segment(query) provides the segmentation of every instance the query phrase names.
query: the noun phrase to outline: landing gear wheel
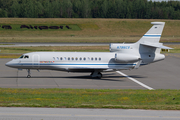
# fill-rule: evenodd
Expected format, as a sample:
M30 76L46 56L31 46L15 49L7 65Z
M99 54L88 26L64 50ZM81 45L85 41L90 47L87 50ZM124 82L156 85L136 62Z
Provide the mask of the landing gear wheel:
M96 78L101 79L102 77L102 76L101 72L95 72L97 71L93 72L92 72L90 76L93 78Z
M31 76L29 75L27 75L27 78L31 78Z
M98 72L97 78L101 79L102 77L102 76L101 72Z

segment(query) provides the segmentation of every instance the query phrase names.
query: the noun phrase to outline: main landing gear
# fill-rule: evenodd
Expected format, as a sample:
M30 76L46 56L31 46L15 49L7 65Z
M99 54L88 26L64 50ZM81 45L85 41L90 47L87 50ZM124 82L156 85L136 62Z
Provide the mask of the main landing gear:
M28 74L27 77L27 78L31 78L31 74L30 69L27 69Z
M90 76L93 78L97 78L101 79L102 77L102 76L101 72L95 71L93 72L92 72Z

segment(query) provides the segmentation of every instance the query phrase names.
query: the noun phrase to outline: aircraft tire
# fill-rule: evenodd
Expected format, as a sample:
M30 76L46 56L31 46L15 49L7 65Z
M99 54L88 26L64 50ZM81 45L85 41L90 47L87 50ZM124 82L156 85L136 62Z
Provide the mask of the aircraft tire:
M27 75L27 78L31 78L31 76L29 75Z
M102 77L102 73L100 72L99 71L97 78L101 79Z

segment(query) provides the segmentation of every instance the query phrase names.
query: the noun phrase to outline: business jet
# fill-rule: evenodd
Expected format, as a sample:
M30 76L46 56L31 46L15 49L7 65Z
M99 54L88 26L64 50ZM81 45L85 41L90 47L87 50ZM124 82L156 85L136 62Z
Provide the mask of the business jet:
M162 45L164 44L160 43L159 42L165 23L166 22L151 22L153 25L146 34L144 34L140 40L135 43L130 44L110 43L109 48L110 52L35 52L27 53L23 54L20 58L14 59L11 61L6 63L5 65L9 67L16 68L20 70L25 69L27 69L28 75L26 76L30 79L31 75L30 69L43 70L52 70L72 72L91 72L90 76L93 78L99 78L103 77L101 72L105 72L123 70L136 69L143 65L147 65L150 63L156 62L165 59L165 55L161 54L160 53L161 49L173 49Z

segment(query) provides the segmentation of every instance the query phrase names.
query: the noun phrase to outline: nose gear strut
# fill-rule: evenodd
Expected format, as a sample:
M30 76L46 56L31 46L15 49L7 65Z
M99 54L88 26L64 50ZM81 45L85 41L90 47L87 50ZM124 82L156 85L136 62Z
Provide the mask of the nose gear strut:
M30 69L27 69L28 74L27 77L27 78L31 78L31 74Z

